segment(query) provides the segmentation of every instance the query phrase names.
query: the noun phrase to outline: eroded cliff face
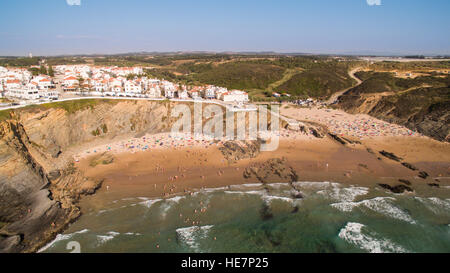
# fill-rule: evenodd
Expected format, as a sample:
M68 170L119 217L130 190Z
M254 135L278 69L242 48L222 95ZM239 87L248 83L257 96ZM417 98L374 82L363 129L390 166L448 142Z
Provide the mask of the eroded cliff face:
M0 252L33 252L38 250L81 215L77 203L82 195L94 193L101 185L101 181L95 181L87 177L74 167L70 150L77 146L101 139L105 140L127 136L138 136L147 133L156 133L169 130L174 119L167 118L173 103L165 102L135 101L121 101L111 102L101 101L95 104L73 110L58 106L50 107L31 107L13 112L10 118L0 122Z
M450 141L450 87L443 87L441 88L418 88L404 92L390 93L362 93L355 89L351 90L339 98L336 106L350 113L365 113L388 122L398 124L440 141Z

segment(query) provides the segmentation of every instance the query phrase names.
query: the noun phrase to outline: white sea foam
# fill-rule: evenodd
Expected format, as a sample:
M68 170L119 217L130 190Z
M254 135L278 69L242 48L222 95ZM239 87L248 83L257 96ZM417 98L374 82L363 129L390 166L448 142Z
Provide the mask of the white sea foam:
M139 236L143 235L139 233L127 232L128 233L124 233L124 235L131 236Z
M146 208L151 208L152 205L158 202L162 201L162 199L149 199L151 200L147 200L139 203L139 204L148 207Z
M316 189L314 190L320 189L324 189L330 187L337 186L341 185L339 183L325 182L294 182L293 184L294 186L306 189Z
M424 197L415 197L415 199L420 201L423 205L434 213L437 214L450 211L450 199L448 199L444 200L436 197L422 198Z
M48 244L37 251L39 253L44 251L54 246L57 242L71 239L74 235L78 234L82 234L87 232L90 230L86 229L82 229L84 230L79 231L69 234L58 234L54 240Z
M362 249L371 253L399 253L409 252L401 246L399 246L387 239L377 239L378 235L374 232L369 231L365 225L359 223L355 223L349 222L345 227L340 230L339 235L340 238Z
M113 239L117 236L121 234L120 233L112 231L111 231L106 234L108 235L97 235L98 242L98 246L103 244Z
M164 201L169 202L173 202L177 203L181 200L186 198L186 196L176 196L168 199L164 199Z
M252 183L250 184L246 184L232 185L229 187L236 188L243 188L256 187L260 187L263 185L260 183Z
M392 218L408 222L412 224L416 224L416 221L412 219L410 215L394 205L392 202L395 201L395 198L389 197L376 197L376 198L364 200L359 202L354 202L346 201L338 203L331 204L331 206L335 208L345 212L349 212L353 210L353 209L357 207L361 209L369 209L376 212Z
M253 195L264 195L265 193L265 191L264 190L261 190L257 191L224 191L224 193L231 194L239 194L244 195L248 194Z
M316 192L319 194L324 195L331 199L338 201L349 202L349 201L353 201L357 198L356 197L365 195L369 192L369 188L363 187L354 187L354 186L342 188L338 185L332 183L332 187L328 189L323 190Z
M274 189L279 189L285 187L289 187L291 186L287 183L269 183L271 184L266 184L270 187Z
M269 195L262 195L262 199L267 203L271 203L274 200L278 200L290 203L294 203L295 200L292 198L279 196Z
M179 239L184 243L195 251L199 251L200 243L196 240L206 238L209 232L209 230L214 226L212 225L208 225L206 226L194 226L176 229L176 232Z

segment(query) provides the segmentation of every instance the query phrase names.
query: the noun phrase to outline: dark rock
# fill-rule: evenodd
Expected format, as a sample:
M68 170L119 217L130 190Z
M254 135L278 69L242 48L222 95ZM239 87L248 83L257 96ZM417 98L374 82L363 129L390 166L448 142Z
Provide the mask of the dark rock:
M425 179L430 176L429 175L427 172L423 171L419 172L418 176L423 179Z
M391 186L387 184L377 184L381 187L390 191L394 193L402 193L406 191L411 192L413 191L412 188L408 187L409 186L401 185Z
M294 191L291 196L293 197L291 198L298 199L302 199L303 197L302 193L298 191Z
M19 235L5 236L7 235L0 235L0 253L10 253L17 252L20 248L20 244L22 240L21 236Z
M320 132L318 132L320 131L314 128L309 128L310 131L313 136L317 138L322 138L325 136Z
M260 215L262 219L262 220L267 221L265 220L269 220L274 217L272 213L269 205L265 203L263 203L263 204L260 211Z
M58 158L61 153L62 153L61 149L58 145L54 144L52 144L48 146L46 150L53 158Z
M365 164L361 164L361 163L357 165L360 167L366 169L368 169L368 166Z
M262 141L258 140L256 141L244 141L240 142L236 141L228 141L223 144L219 149L226 160L227 159L231 163L238 161L242 159L250 158L254 158L260 153L260 149Z
M352 144L357 144L361 145L362 143L360 141L356 140L352 140L348 138L343 137L341 138L347 142L347 143Z
M378 152L385 157L392 160L399 162L403 159L399 157L398 157L394 154L383 150L383 151Z
M440 188L440 185L436 183L429 183L428 186L433 187Z
M402 162L401 164L407 168L413 170L413 171L417 171L419 169L414 166L406 162Z
M243 175L246 179L253 177L257 178L261 183L265 184L271 182L294 182L298 181L298 176L294 169L286 164L285 159L273 158L275 159L270 159L263 163L258 163L249 167L245 169Z
M61 172L59 170L55 170L50 172L49 171L48 177L50 181L54 181L60 177L61 176Z
M407 180L403 179L399 179L398 181L407 185L411 185L411 182Z
M328 134L330 137L338 142L343 145L344 145L348 144L342 139L336 135L331 133L328 133Z

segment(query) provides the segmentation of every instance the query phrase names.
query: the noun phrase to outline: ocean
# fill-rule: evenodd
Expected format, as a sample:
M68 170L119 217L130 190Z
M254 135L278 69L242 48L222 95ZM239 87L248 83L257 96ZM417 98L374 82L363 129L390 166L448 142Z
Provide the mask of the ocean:
M284 184L270 184L266 189L260 184L239 185L213 189L203 189L191 195L177 196L166 200L143 197L115 200L101 209L88 211L63 234L58 235L56 239L39 252L67 253L74 241L79 247L79 251L85 253L99 252L116 253L128 252L137 253L185 253L206 252L243 253L345 253L450 252L450 187L436 189L426 186L416 189L415 194L392 194L378 187L349 186L330 182L297 182L295 187L301 189L302 199L293 198L291 186Z

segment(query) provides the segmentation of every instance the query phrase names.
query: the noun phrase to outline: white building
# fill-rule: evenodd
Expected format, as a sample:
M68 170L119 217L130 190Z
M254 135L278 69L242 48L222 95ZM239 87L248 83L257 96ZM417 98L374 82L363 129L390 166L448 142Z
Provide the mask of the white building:
M79 85L79 82L77 78L73 76L69 76L64 79L63 85L67 87L76 86L74 85Z
M127 81L125 84L125 93L131 95L140 94L142 93L142 89L141 85L138 84L132 81Z
M221 99L225 102L249 102L248 95L246 92L237 90L234 90L229 92L221 94Z
M16 98L30 100L34 100L39 99L40 95L39 96L39 91L35 85L33 84L29 84L26 86L21 86L17 88L9 88L7 92L6 91L6 96L14 97Z
M31 80L31 83L34 83L37 87L39 89L48 89L53 87L54 86L50 79L46 78L48 77L41 76L37 76Z
M215 97L215 88L212 86L208 86L204 91L204 98L207 99L214 99Z
M11 89L19 89L21 86L21 84L19 80L17 79L10 79L6 81L6 89L10 90Z
M161 97L161 90L159 86L153 86L148 89L146 94L150 97L155 98Z
M178 91L178 98L183 99L188 99L189 97L187 90L182 90L184 91Z

